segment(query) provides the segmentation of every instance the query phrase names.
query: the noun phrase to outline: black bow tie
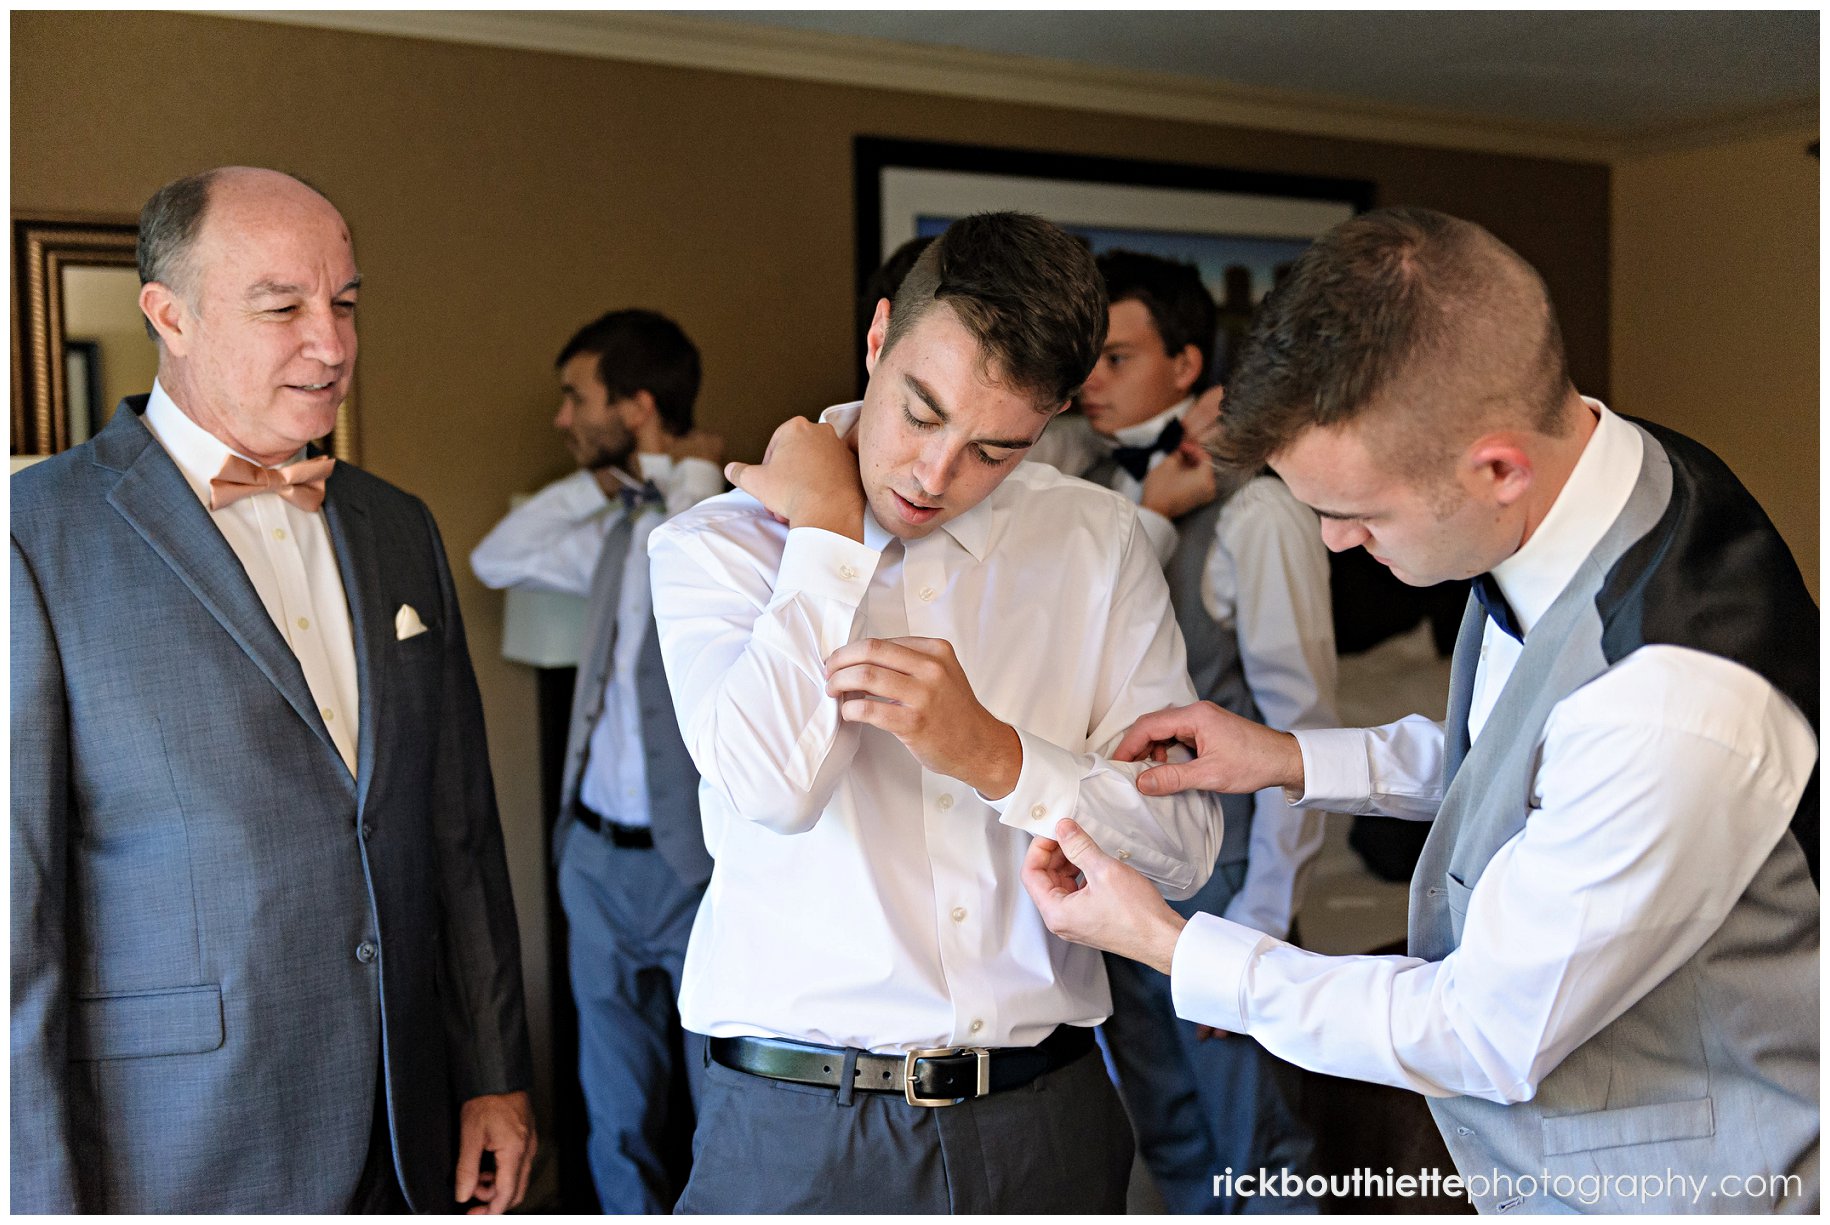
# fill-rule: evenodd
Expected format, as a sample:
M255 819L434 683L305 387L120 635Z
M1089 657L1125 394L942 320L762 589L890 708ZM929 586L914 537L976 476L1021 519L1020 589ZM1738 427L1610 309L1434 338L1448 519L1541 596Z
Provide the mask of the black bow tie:
M1472 580L1471 588L1473 596L1496 626L1505 633L1522 643L1524 634L1510 605L1499 586L1490 573L1483 573Z
M1169 422L1153 443L1147 446L1121 446L1112 451L1112 459L1121 468L1137 480L1142 481L1149 470L1151 460L1154 455L1174 451L1181 443L1184 433L1181 421L1177 419Z
M646 481L639 487L624 484L619 491L619 496L625 511L632 514L640 507L651 505L661 505L664 501L663 496L652 481Z

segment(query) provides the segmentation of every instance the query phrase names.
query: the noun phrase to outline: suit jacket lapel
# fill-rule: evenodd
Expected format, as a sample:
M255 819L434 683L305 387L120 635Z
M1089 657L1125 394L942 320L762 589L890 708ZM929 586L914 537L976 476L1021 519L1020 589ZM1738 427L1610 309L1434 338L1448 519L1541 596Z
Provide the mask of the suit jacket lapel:
M320 738L327 750L337 756L335 745L323 723L295 655L275 625L234 552L178 468L133 412L123 409L97 440L97 461L122 473L108 500L177 575Z
M387 611L370 516L366 507L352 497L349 485L339 482L339 471L329 477L323 510L350 613L358 673L358 686L357 805L360 813L376 770L386 661L384 653L396 637L394 625Z

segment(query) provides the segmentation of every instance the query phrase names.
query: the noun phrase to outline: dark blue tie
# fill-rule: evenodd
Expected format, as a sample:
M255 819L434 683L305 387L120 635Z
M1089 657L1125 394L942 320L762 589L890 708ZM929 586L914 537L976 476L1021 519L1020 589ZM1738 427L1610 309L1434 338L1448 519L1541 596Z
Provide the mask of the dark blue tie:
M1472 580L1471 588L1473 596L1496 626L1519 642L1523 642L1524 634L1511 607L1497 583L1490 573L1483 573Z
M646 481L639 487L624 485L618 492L626 513L632 514L640 507L648 505L661 505L665 499L652 481Z
M1149 446L1122 446L1115 449L1111 456L1114 462L1136 479L1142 481L1148 472L1151 459L1155 454L1173 451L1180 445L1184 433L1181 421L1177 419L1169 422L1155 441Z

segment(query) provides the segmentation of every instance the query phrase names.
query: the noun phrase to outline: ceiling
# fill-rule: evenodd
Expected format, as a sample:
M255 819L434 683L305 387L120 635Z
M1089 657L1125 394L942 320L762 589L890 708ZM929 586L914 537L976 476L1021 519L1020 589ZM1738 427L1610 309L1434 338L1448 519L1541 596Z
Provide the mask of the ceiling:
M1637 137L1815 103L1819 92L1819 14L1814 10L1685 12L1425 12L797 11L697 12L701 18L1156 73L1486 118L1558 125L1608 137Z
M1177 120L1600 162L1766 135L1815 133L1818 124L1819 15L1814 8L1767 11L1091 11L602 10L603 9L211 11L217 15L850 85Z

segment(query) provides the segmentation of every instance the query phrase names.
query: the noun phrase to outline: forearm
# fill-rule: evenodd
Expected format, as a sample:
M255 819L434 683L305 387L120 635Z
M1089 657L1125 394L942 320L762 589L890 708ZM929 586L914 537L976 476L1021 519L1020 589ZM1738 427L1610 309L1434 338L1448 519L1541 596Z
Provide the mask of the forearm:
M686 746L705 783L721 798L724 811L784 834L803 832L817 822L857 745L858 729L841 721L838 700L826 693L826 656L857 636L860 607L877 555L859 544L817 530L791 530L772 587L753 570L746 574L704 549L702 537L682 539L658 531L652 548L655 607L661 650ZM717 844L718 830L708 829L708 842Z
M1303 790L1289 796L1291 802L1306 808L1432 821L1442 801L1443 725L1416 714L1394 723L1375 728L1297 730L1293 735L1301 750Z
M473 571L484 585L493 589L514 588L583 596L589 593L590 581L613 518L613 505L587 473L577 473L540 491L509 512L474 549L469 559Z
M484 732L482 707L455 594L435 527L427 517L430 545L437 555L443 609L443 689L445 700L425 807L432 828L439 889L443 963L437 971L445 983L442 994L456 1097L461 1100L480 1095L532 1088L532 1069L520 963L520 941Z

